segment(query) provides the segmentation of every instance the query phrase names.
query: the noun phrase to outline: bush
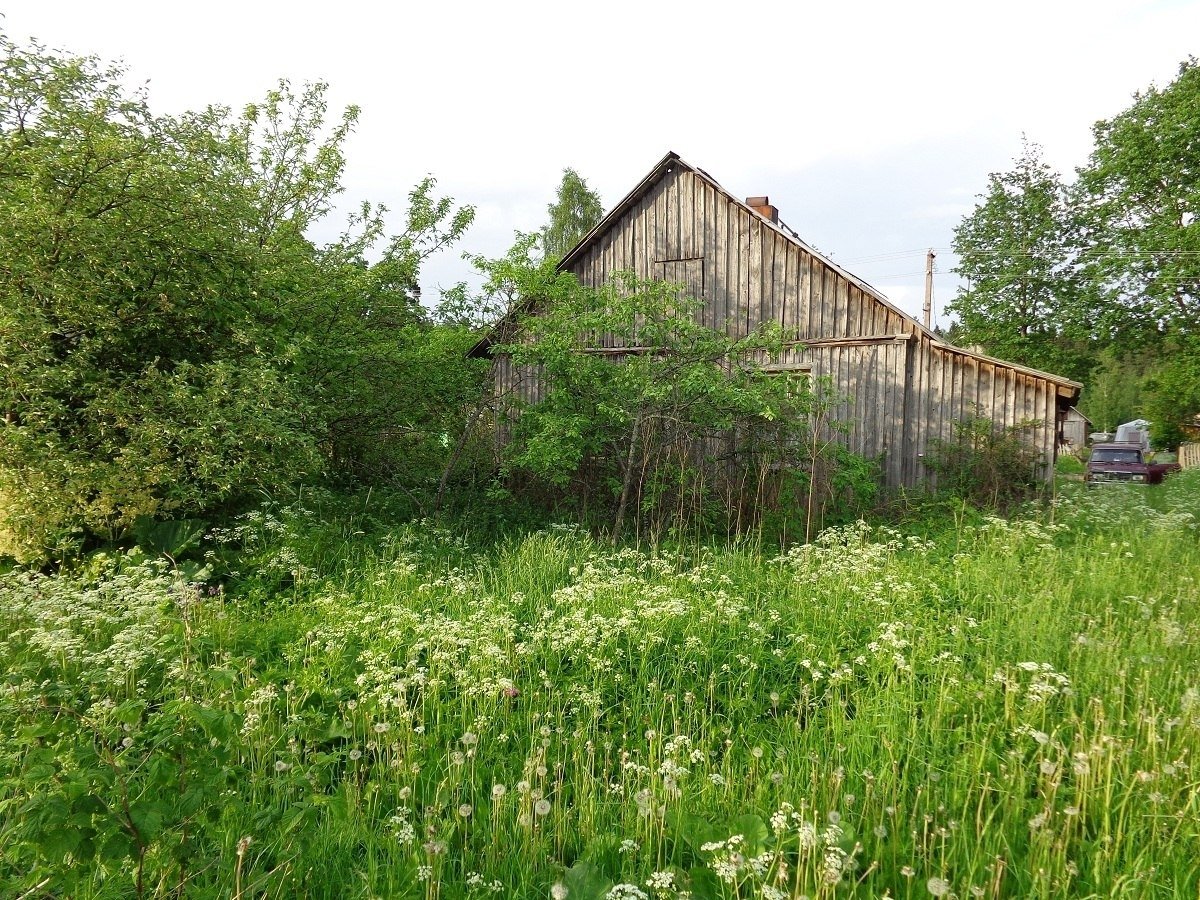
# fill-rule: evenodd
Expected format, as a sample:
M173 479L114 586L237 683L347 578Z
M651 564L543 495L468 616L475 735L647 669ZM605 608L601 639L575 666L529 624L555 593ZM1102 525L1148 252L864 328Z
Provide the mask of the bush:
M1032 421L1002 428L978 413L955 424L953 440L933 440L927 464L935 474L938 488L979 506L1007 510L1036 496L1044 486L1042 474L1045 463L1041 455L1028 441L1029 433L1041 423Z

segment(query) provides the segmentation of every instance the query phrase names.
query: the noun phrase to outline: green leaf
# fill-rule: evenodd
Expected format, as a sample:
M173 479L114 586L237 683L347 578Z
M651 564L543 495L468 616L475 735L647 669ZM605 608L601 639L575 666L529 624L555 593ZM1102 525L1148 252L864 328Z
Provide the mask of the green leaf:
M158 801L141 801L130 805L129 815L130 819L137 830L143 842L148 843L152 842L163 829L165 814L164 804Z
M746 842L746 853L752 857L761 853L769 836L769 830L762 818L754 814L747 814L736 817L731 824L730 835L737 834L742 835Z
M713 824L700 816L680 811L675 817L674 824L676 834L696 853L700 853L702 845L726 839L729 835L723 833Z
M599 869L590 862L579 860L564 874L563 883L568 889L567 897L573 900L601 900L612 886L612 882L603 876Z
M688 871L688 888L693 900L722 900L724 894L720 880L710 868L696 866Z

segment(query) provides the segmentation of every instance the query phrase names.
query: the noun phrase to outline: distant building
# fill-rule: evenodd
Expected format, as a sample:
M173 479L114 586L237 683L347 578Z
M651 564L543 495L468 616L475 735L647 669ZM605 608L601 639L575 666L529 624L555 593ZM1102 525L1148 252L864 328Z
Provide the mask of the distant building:
M1061 443L1062 448L1068 452L1076 452L1086 447L1087 437L1091 430L1091 421L1077 409L1073 406L1067 410L1062 426Z

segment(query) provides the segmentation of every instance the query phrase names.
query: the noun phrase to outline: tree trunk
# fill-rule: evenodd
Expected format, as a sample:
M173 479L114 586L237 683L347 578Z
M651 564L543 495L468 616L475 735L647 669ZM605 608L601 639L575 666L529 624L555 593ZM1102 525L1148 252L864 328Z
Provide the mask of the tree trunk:
M642 422L644 414L644 407L639 405L632 427L628 450L623 475L622 488L615 517L611 539L611 543L615 546L620 538L637 468L635 464L639 443Z
M440 478L433 509L435 515L440 512L449 478L460 457L475 426L486 410L490 408L492 399L490 388L488 393L480 403L466 424L455 447L444 468Z

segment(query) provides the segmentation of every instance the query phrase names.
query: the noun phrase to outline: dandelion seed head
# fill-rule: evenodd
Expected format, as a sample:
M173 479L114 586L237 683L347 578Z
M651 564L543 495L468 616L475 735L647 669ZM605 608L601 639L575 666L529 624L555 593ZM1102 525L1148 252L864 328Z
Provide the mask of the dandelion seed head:
M951 891L951 885L945 879L935 876L928 879L926 886L930 894L935 897L945 897L949 895Z

